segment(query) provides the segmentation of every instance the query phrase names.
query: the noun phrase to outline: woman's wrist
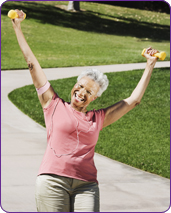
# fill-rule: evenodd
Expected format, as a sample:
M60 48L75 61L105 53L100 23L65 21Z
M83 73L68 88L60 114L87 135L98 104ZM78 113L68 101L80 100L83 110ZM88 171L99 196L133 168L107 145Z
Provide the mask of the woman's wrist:
M157 61L157 58L156 57L152 57L148 59L147 60L147 65L151 67L154 67Z
M18 30L17 29L21 30L21 26L20 23L17 23L13 22L13 26L14 30Z
M152 73L155 66L157 60L153 60L149 59L147 61L146 69L145 69L148 73Z

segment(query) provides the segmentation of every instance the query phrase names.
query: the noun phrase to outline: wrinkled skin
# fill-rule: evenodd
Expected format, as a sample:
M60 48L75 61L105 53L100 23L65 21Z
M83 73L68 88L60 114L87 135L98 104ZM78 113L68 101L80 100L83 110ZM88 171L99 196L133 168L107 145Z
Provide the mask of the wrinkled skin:
M85 76L79 80L74 86L71 92L71 106L76 110L84 113L87 111L86 108L90 103L92 101L96 99L97 97L97 93L99 90L99 84L87 76Z

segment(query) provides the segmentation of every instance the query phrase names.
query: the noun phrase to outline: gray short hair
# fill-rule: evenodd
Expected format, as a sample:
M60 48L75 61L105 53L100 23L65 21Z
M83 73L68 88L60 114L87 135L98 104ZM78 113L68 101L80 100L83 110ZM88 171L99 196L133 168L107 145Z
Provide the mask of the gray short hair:
M97 91L97 95L99 98L106 89L107 89L109 82L107 76L103 74L103 73L96 69L92 69L90 68L85 70L78 76L77 81L79 81L82 77L86 76L90 77L90 78L99 84L100 88L98 92Z

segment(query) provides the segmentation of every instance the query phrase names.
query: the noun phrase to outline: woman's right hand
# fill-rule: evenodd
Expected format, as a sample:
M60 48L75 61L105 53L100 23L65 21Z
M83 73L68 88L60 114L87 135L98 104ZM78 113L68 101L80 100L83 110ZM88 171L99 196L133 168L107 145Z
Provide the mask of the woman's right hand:
M148 48L147 48L144 54L145 58L146 57L148 64L149 64L153 65L157 62L158 58L154 56L153 55L159 52L155 49L153 49L150 47Z
M20 23L24 20L24 17L25 13L21 10L16 9L15 11L16 11L19 17L14 19L10 19L12 20L13 27L15 28L16 27L20 27Z

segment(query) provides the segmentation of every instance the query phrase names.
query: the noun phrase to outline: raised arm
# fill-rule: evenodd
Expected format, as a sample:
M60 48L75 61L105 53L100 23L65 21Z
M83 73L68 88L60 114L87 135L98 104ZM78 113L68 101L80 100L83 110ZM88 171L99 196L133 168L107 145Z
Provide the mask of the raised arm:
M106 109L106 113L103 125L103 128L115 122L116 121L128 112L133 109L136 105L140 104L141 100L148 85L152 74L153 69L157 60L156 56L155 58L151 56L159 51L148 48L144 54L147 60L147 62L145 70L138 84L132 93L131 96L107 108Z
M12 19L12 22L15 33L20 47L26 61L29 68L30 72L33 82L34 86L38 89L45 85L47 81L47 79L40 65L29 46L22 32L20 24L24 19L24 15L23 11L16 10L19 16L19 18ZM52 87L50 86L48 90L42 94L40 95L38 95L42 107L47 107L51 100L54 94L54 91Z

